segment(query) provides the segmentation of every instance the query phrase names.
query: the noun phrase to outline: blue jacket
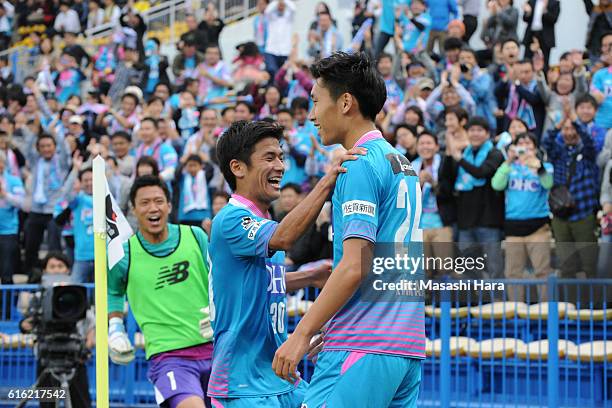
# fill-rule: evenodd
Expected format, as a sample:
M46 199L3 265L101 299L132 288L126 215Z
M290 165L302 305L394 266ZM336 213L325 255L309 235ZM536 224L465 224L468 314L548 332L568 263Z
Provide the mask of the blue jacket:
M491 129L495 129L497 125L496 119L494 113L497 108L497 102L494 93L494 84L492 76L485 70L481 70L477 67L474 67L472 79L469 81L462 76L461 83L472 96L476 105L475 115L486 118Z
M458 17L458 11L457 0L434 0L428 2L429 10L432 20L431 30L440 31L446 31L449 21Z

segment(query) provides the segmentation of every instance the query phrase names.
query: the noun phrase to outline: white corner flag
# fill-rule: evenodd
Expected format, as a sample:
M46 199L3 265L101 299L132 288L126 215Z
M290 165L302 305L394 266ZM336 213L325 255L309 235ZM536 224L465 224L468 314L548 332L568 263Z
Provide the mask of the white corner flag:
M96 328L96 405L100 408L109 408L108 334L107 265L109 270L119 262L124 255L122 244L134 233L130 227L110 191L105 172L105 161L100 155L93 160L93 201L95 268L95 288Z
M124 256L123 244L134 234L127 220L118 205L109 188L108 182L105 177L106 191L105 198L106 220L106 232L108 267L110 271Z

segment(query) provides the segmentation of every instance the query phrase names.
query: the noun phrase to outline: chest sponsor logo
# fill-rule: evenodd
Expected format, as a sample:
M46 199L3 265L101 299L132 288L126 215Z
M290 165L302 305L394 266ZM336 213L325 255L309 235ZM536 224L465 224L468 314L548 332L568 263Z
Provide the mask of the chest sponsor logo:
M189 272L188 270L190 265L188 261L182 261L169 266L163 266L159 271L155 289L156 290L185 281L189 277Z
M374 217L376 212L376 204L368 201L358 200L352 200L342 204L342 212L343 216L346 216L356 214L360 214L369 216Z
M286 293L286 288L285 275L286 269L284 265L267 263L266 268L269 275L269 284L267 290L272 294L282 294Z

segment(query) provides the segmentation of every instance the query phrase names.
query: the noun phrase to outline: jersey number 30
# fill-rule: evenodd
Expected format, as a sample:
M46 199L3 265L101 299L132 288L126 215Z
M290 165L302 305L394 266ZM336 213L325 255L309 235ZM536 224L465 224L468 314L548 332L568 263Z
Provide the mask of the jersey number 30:
M285 317L286 306L284 302L270 303L270 314L272 322L272 327L275 334L281 334L285 332L285 325L284 321Z

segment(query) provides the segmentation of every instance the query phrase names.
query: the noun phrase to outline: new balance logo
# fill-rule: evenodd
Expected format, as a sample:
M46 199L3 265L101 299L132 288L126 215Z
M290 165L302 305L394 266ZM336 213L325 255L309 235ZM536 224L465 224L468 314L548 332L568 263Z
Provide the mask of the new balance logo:
M189 274L188 270L189 268L189 261L183 261L174 264L171 266L165 266L161 268L158 277L155 289L157 290L163 288L167 286L176 284L186 280Z

